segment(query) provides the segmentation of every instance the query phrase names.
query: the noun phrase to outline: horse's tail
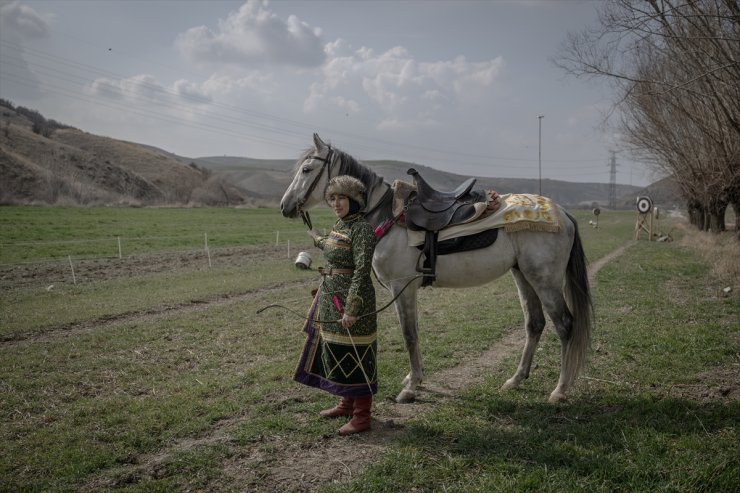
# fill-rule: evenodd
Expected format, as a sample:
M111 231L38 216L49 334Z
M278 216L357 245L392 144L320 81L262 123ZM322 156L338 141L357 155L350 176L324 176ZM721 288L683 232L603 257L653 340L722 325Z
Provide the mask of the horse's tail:
M566 271L565 295L573 317L572 329L566 350L565 358L567 373L566 377L569 384L573 382L581 369L585 364L587 353L590 347L593 316L593 307L588 278L586 259L575 218L566 212L566 214L573 224L575 229L574 238Z

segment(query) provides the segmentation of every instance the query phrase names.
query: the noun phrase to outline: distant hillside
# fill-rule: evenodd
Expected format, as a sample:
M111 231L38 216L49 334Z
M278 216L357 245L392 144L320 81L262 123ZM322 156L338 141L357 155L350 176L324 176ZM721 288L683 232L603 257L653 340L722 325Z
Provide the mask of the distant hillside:
M666 177L633 194L629 194L621 198L621 202L617 205L624 208L634 208L638 197L643 196L650 197L654 204L666 209L685 208L685 202L681 197L681 192L679 188L672 177Z
M542 194L547 196L559 203L570 206L590 207L594 204L605 205L608 201L609 185L596 183L576 183L557 180L543 179L542 184ZM408 163L381 161L376 162L368 161L368 166L383 176L411 181L405 171L410 167L416 168L432 185L441 189L453 189L465 180L468 176L442 172L425 166ZM487 189L492 189L501 194L510 193L539 193L539 179L530 179L478 177L477 185ZM625 185L616 185L617 196L638 191L640 187Z
M93 135L45 118L33 110L14 106L6 101L0 101L0 204L129 205L169 205L248 206L277 207L283 193L291 181L295 164L295 159L257 159L242 157L218 156L192 158L180 156L154 147ZM599 183L576 183L554 180L542 180L542 192L561 204L571 207L607 206L610 186ZM436 188L451 190L469 177L441 171L420 164L387 160L368 160L363 163L389 182L399 179L410 181L406 171L413 166ZM638 195L651 195L656 204L671 207L682 202L669 180L655 183L646 191L634 186L616 185L618 206L632 208ZM478 177L478 185L502 193L538 193L540 183L535 179L521 179Z
M295 165L295 160L261 160L222 156L223 157L204 157L192 159L200 166L229 177L228 181L252 193L279 198L292 180L292 172ZM542 183L543 194L562 204L574 207L591 207L595 205L602 207L608 205L609 185L597 183L577 183L545 179ZM452 190L469 176L446 172L415 163L387 160L368 160L362 162L390 183L397 179L412 181L406 172L411 167L416 168L429 183L442 190ZM539 193L539 181L535 179L524 179L477 177L479 186L503 193ZM616 197L637 195L642 188L628 185L616 185ZM619 200L617 204L623 204L625 200Z
M235 205L255 203L245 191L229 184L219 176L193 163L189 165L140 145L91 134L53 122L50 126L40 115L17 110L3 101L0 112L0 204L122 205Z

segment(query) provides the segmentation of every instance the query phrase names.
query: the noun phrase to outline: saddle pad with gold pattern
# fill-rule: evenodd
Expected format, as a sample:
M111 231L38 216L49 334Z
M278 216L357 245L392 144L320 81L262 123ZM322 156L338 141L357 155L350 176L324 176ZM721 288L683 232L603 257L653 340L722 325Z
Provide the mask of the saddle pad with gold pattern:
M507 233L525 230L547 232L560 232L560 214L553 203L549 198L533 194L505 194L500 196L502 206L499 210L492 214L484 216L477 220L443 229L439 233L439 241L478 233L488 229L503 228ZM425 239L425 232L407 229L409 247L423 244Z

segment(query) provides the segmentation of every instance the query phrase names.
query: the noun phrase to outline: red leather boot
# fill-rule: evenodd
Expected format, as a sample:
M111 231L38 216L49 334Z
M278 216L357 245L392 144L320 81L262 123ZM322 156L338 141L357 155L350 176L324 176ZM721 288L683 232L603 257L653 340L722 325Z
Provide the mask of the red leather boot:
M333 418L343 416L352 416L353 410L354 398L348 397L341 397L339 403L333 408L320 411L320 416L326 418Z
M369 430L371 427L371 417L372 395L360 397L354 399L354 404L352 418L350 421L340 428L339 433L341 435L346 435L363 432Z

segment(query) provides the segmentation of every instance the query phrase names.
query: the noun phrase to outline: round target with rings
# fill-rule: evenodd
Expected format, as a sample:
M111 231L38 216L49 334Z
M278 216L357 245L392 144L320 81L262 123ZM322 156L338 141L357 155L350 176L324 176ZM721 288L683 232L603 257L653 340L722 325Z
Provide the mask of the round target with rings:
M639 213L646 214L651 211L653 205L651 199L648 197L638 197L637 202L637 209Z

